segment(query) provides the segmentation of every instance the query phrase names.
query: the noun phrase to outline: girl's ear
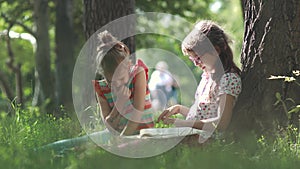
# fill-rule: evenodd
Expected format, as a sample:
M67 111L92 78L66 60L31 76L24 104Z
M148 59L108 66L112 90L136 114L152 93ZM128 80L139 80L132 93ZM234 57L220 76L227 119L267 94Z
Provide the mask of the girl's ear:
M214 47L216 50L218 54L219 56L221 52L221 50L219 46L218 46L214 46Z

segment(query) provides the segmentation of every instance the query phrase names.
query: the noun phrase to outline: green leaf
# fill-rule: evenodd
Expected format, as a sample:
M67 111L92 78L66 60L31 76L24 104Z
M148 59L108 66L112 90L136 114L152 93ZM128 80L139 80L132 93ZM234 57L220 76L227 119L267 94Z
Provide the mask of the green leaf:
M286 101L290 101L295 104L297 103L291 98L287 98Z
M294 77L285 77L285 80L283 81L288 82L292 82L296 80Z
M278 92L277 91L275 95L276 97L279 101L283 100L281 98L281 94Z
M280 100L277 100L274 104L274 106L277 106L280 102Z
M296 113L300 112L300 105L298 105L287 113L290 113L288 114L292 113Z

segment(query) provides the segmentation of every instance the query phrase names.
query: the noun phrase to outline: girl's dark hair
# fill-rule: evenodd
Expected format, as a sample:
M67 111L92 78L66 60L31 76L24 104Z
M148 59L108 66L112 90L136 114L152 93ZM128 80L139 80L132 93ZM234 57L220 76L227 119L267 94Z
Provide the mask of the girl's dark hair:
M125 44L120 41L119 41L107 31L104 31L100 33L99 32L98 37L99 43L97 49L98 54L96 59L97 61L97 73L106 74L106 73L111 74L113 74L115 70L121 61L123 61L130 54L129 49Z
M183 52L185 53L189 51L193 51L200 56L207 52L218 51L219 53L219 57L224 69L224 72L227 73L232 72L240 74L240 70L236 65L233 60L233 53L229 45L231 41L222 29L222 28L212 21L206 20L197 23L192 31L184 40L182 44Z

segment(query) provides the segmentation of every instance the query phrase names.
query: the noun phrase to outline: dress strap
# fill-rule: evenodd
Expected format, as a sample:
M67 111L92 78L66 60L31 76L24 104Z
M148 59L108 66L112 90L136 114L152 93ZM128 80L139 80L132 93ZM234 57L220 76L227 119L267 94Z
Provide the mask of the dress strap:
M98 96L101 96L99 97L105 98L105 96L102 90L103 90L103 89L100 84L100 83L104 83L104 80L92 80L92 82L94 89Z
M142 60L138 59L136 64L134 65L130 74L130 77L133 77L133 83L135 83L136 75L138 72L137 72L139 67L142 67L144 69L145 73L147 82L148 80L148 68Z

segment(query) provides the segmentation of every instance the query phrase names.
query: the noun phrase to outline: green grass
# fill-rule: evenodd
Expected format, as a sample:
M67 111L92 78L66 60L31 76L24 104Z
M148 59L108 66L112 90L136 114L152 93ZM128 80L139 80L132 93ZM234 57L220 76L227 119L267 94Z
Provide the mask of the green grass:
M220 139L214 140L210 143L203 146L193 146L184 144L180 144L168 151L160 155L147 158L136 159L121 157L110 153L100 148L93 145L88 145L81 148L72 149L60 154L50 151L34 151L35 148L61 139L77 137L83 134L82 130L78 122L69 118L57 119L41 114L37 108L30 107L23 110L16 109L16 116L12 117L1 114L0 119L0 168L25 169L43 168L50 169L58 169L63 168L72 169L107 168L111 169L115 168L130 169L140 168L147 169L179 169L184 168L221 169L261 169L270 168L275 169L298 168L300 165L300 156L299 151L300 147L299 132L293 129L288 129L289 132L276 135L275 138L267 138L263 136L258 137L252 136L243 141L239 142L228 139ZM162 124L157 124L158 128Z

